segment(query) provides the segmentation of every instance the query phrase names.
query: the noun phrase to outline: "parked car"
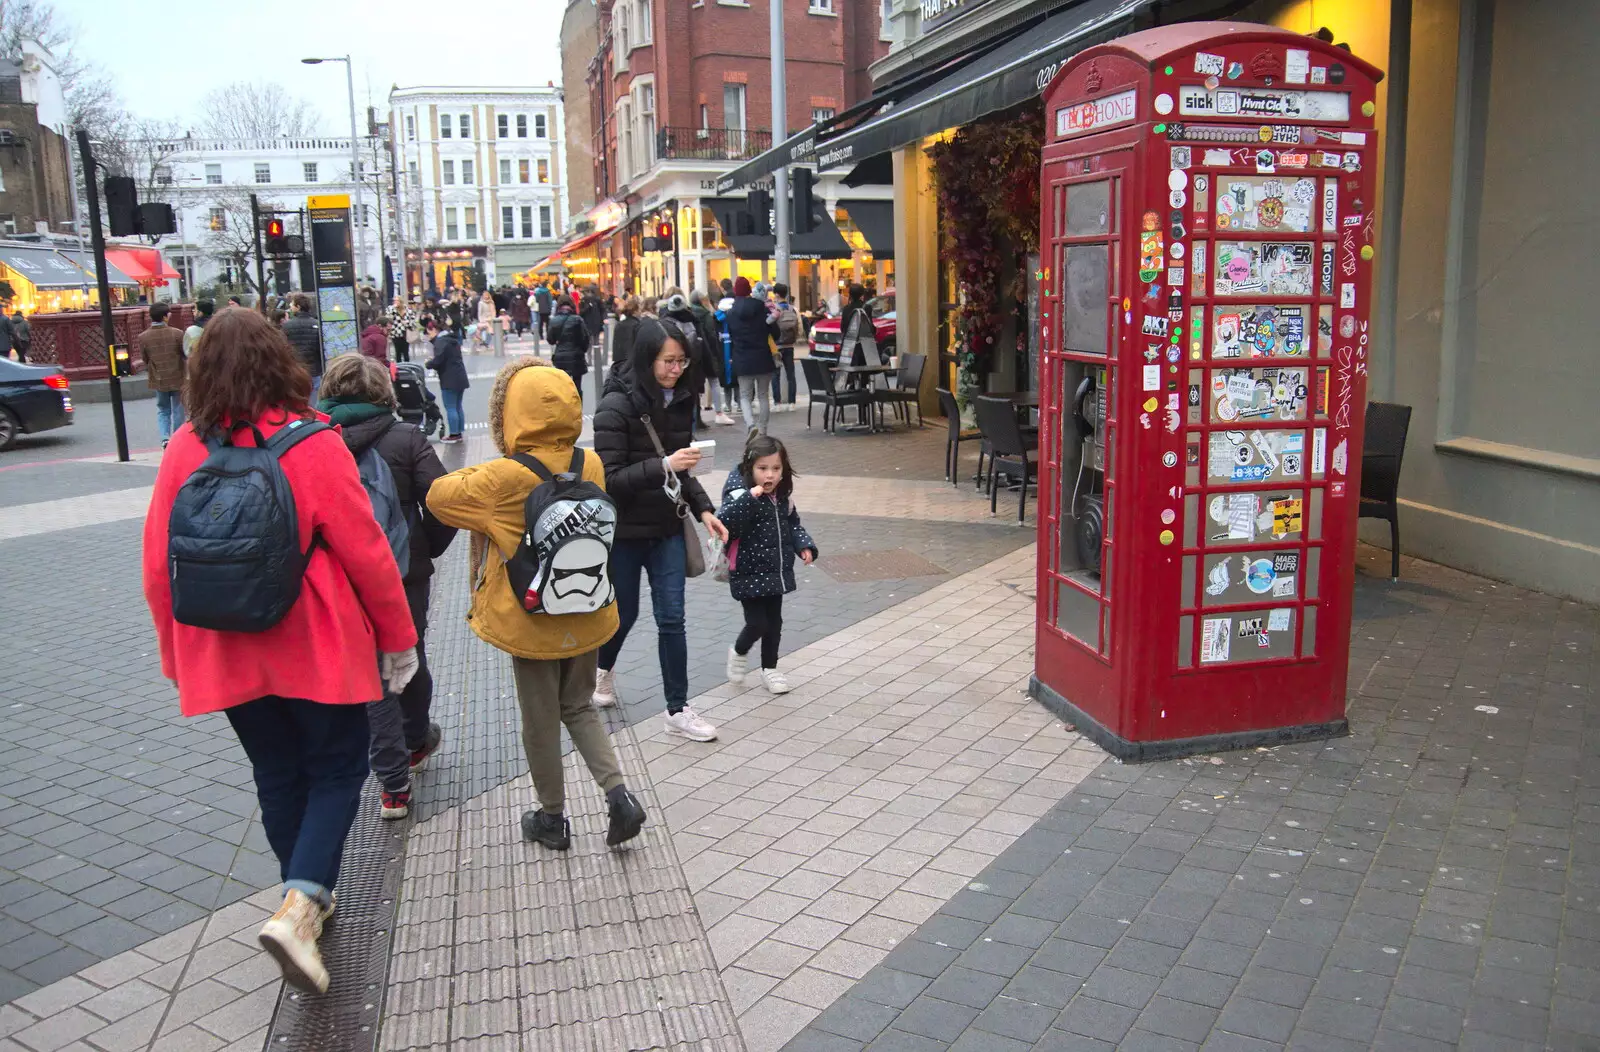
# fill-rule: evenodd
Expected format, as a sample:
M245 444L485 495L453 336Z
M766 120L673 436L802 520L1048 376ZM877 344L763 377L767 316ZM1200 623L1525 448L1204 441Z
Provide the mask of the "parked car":
M869 314L873 318L876 332L875 338L881 352L886 358L896 354L896 313L895 290L891 288L881 295L869 299L866 304ZM839 317L828 317L817 321L812 327L809 342L810 356L836 362L840 353L841 334Z
M0 452L10 448L19 434L30 434L65 426L73 423L73 408L70 396L68 379L59 366L40 366L16 363L8 359L0 359Z

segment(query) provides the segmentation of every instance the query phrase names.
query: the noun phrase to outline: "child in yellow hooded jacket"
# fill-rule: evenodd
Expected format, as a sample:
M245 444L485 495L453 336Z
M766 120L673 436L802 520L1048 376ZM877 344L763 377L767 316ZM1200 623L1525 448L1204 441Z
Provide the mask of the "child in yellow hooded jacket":
M560 736L563 723L600 787L606 792L611 819L606 842L613 847L638 835L646 814L626 785L606 727L591 702L596 677L598 649L616 632L619 617L614 603L588 613L554 615L525 612L506 575L505 561L515 551L525 529L523 510L526 498L543 480L508 456L513 453L532 455L553 475L568 471L582 426L582 400L569 375L528 356L508 363L497 376L490 398L490 432L501 457L442 476L428 490L428 508L439 521L471 532L474 592L468 623L481 639L511 656L522 725L522 739L541 808L522 815L522 836L560 851L570 847L570 823L565 819ZM590 454L583 457L583 479L604 488L604 468L599 456Z

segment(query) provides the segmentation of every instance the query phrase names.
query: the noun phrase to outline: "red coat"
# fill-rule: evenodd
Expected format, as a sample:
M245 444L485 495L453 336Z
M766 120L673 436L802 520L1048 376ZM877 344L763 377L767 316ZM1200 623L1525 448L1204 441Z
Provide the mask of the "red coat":
M162 459L144 531L143 582L159 641L163 674L177 683L182 713L189 716L218 711L271 694L333 704L366 703L382 697L376 654L414 647L417 639L400 576L388 541L373 515L353 458L338 433L315 435L290 448L280 463L294 493L300 543L308 546L315 530L325 542L311 558L298 600L283 621L263 633L218 632L174 622L166 555L168 522L179 488L208 455L203 443L187 423L173 435ZM257 425L269 437L284 421L271 411ZM253 441L242 429L235 441Z
M359 350L362 355L381 361L387 361L389 346L389 337L383 328L375 324L368 326L359 336Z

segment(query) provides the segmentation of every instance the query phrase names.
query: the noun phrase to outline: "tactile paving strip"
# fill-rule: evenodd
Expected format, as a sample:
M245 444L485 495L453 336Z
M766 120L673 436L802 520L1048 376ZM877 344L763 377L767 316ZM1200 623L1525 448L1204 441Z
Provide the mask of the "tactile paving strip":
M891 580L915 577L943 575L947 573L946 569L905 548L897 548L886 550L835 554L819 560L818 565L837 581L844 582Z
M376 781L369 780L355 821L345 843L339 881L337 911L319 943L331 980L328 994L306 995L284 985L266 1045L267 1052L371 1052L376 1046L383 1003L402 874L405 839L400 825L381 819Z

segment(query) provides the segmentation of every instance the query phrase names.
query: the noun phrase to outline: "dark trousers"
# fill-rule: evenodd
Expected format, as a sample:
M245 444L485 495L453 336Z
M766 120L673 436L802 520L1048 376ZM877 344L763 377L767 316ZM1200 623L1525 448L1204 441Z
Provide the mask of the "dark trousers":
M666 538L618 539L613 546L608 570L615 590L620 624L617 631L599 651L598 668L605 671L612 670L639 611L641 571L648 574L654 615L658 632L658 652L667 711L675 714L686 705L688 688L684 593L686 565L685 542L682 532Z
M16 352L18 361L24 363L28 362L28 353L31 343L19 343L13 345Z
M587 373L582 370L568 369L563 369L571 378L581 397L583 389L583 378Z
M776 669L778 662L782 623L782 594L774 596L766 596L741 600L745 618L745 625L738 635L734 649L740 656L748 653L759 639L761 645L761 668L766 669Z
M323 704L305 700L266 696L225 711L252 765L266 838L279 861L283 881L306 881L331 891L336 886L344 841L357 813L362 786L368 774L369 734L365 704Z
M409 361L409 357L408 342L404 336L398 337L391 337L391 345L393 349L394 359L397 362L405 362Z
M775 404L783 400L792 405L796 402L794 353L794 346L778 347L781 360L781 368L774 372L772 380L772 400ZM779 380L781 375L787 387L787 398L782 397Z
M427 628L431 578L425 578L420 581L404 585L417 637L418 670L399 696L403 716L404 736L408 753L426 745L429 730L433 683L426 654L425 633Z

